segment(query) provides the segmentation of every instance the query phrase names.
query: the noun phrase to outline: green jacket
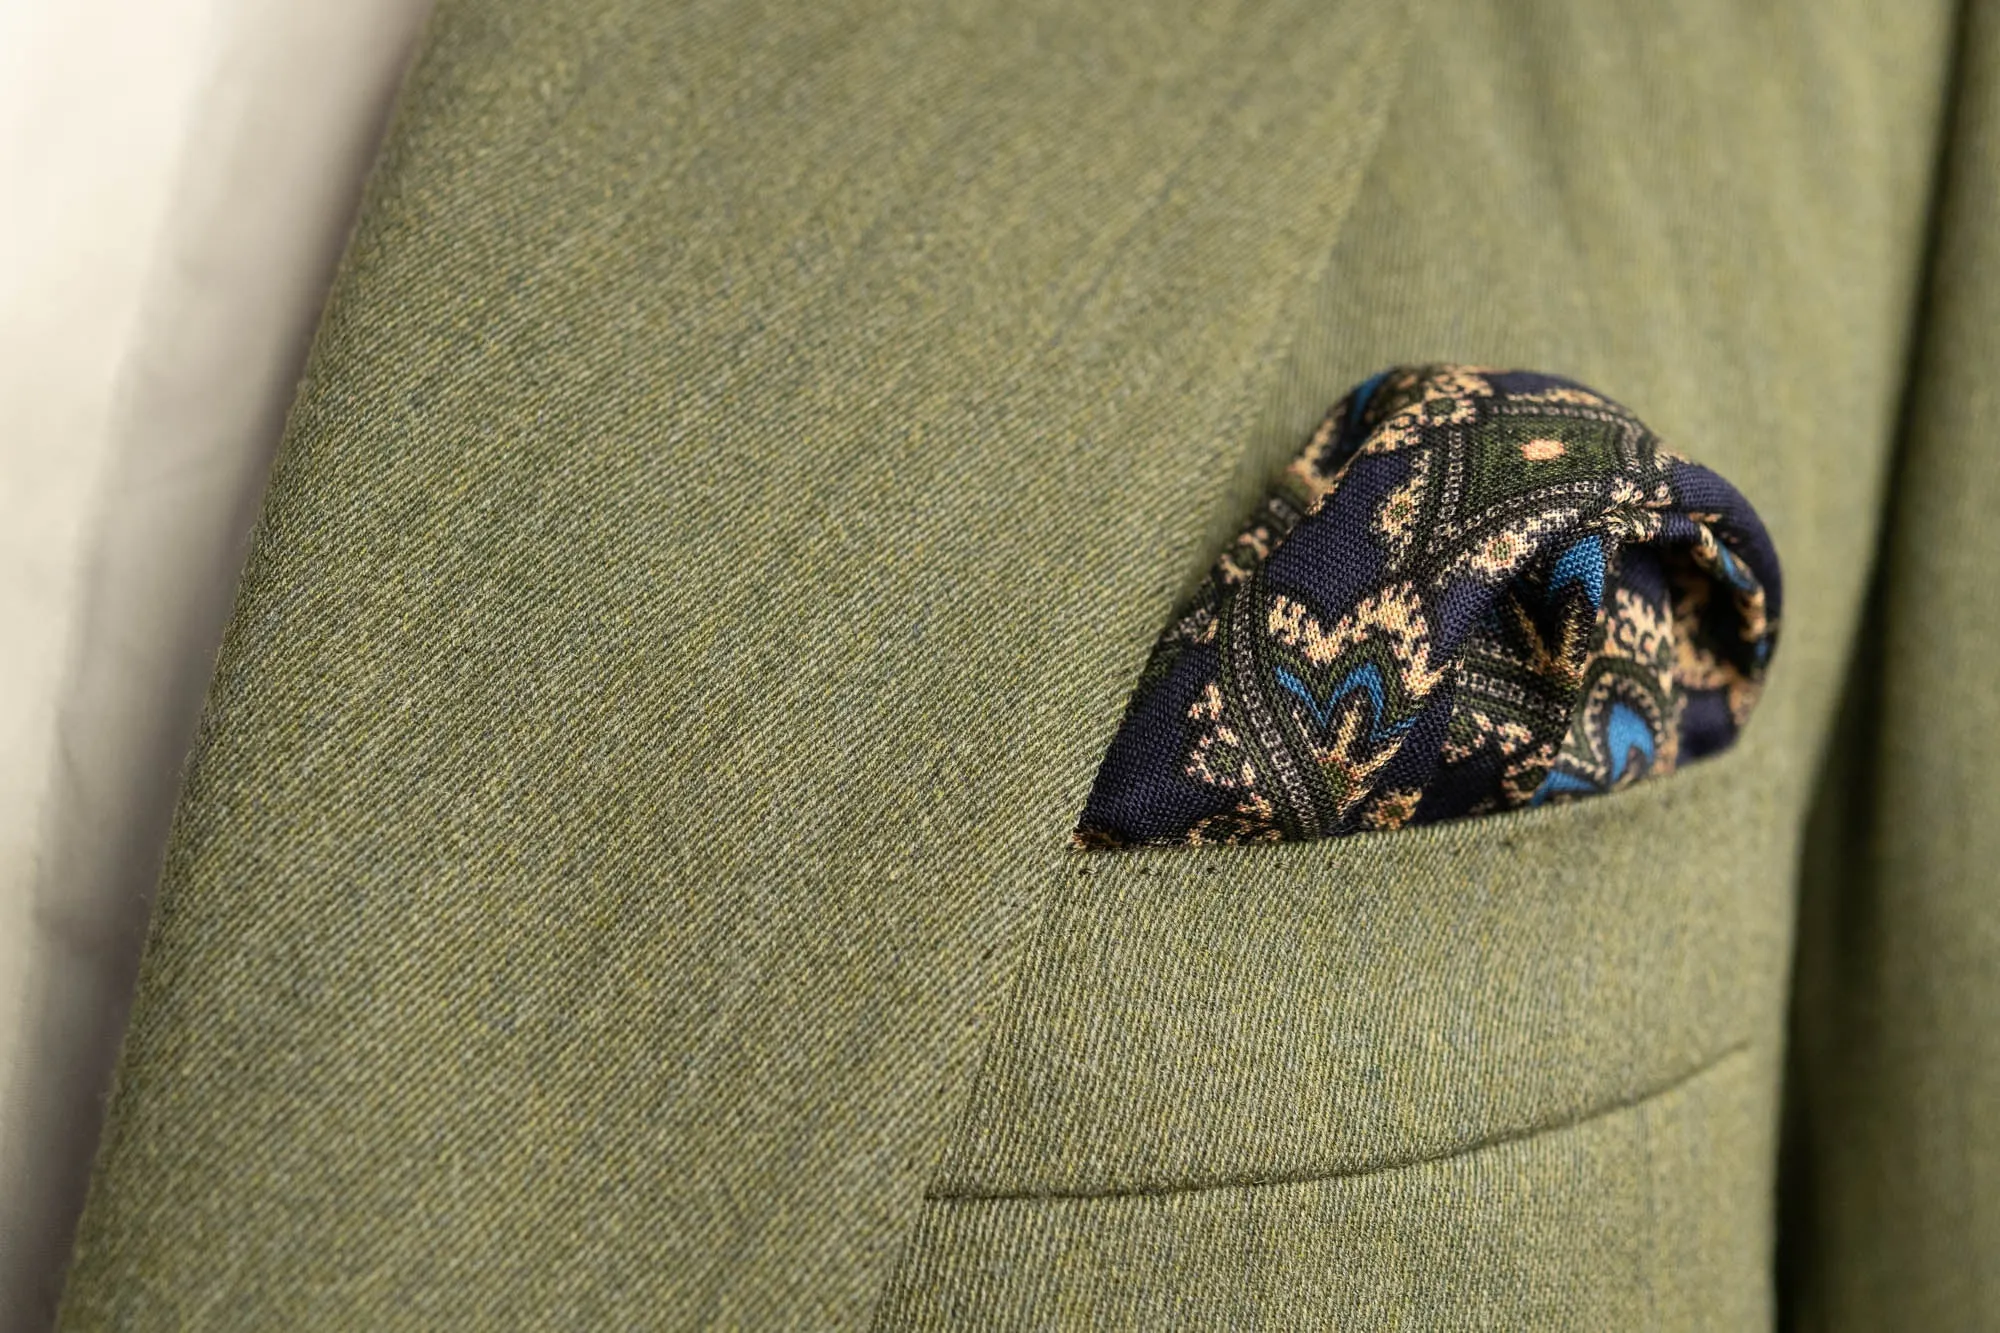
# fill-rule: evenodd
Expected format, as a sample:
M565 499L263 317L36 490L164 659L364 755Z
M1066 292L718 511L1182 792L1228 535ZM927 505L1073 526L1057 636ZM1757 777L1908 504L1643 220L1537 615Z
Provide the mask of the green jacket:
M1992 3L1477 0L966 0L957 4L446 0L407 88L289 424L189 772L62 1319L63 1328L1651 1328L2000 1328L2000 504L2000 14ZM1752 497L1786 561L1785 643L1743 742L1677 775L1583 803L1344 840L1078 856L1065 843L1152 638L1328 404L1370 370L1425 360L1532 366L1598 386Z

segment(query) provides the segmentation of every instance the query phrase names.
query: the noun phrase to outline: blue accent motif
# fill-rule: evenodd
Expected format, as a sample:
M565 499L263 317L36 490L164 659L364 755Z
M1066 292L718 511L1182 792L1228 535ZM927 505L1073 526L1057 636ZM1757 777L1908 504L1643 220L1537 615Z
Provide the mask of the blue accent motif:
M1549 591L1552 597L1571 585L1583 588L1593 609L1602 606L1604 590L1605 556L1603 541L1599 535L1592 533L1579 538L1558 555L1551 569Z
M1651 724L1627 703L1619 702L1611 705L1606 730L1608 757L1613 782L1622 780L1632 751L1636 749L1642 754L1649 769L1655 759L1656 747Z
M1542 805L1554 796L1565 794L1597 794L1600 789L1586 779L1567 772L1552 771L1539 786L1528 804L1532 807Z
M1388 709L1382 676L1377 666L1370 661L1353 670L1334 687L1324 704L1318 702L1308 686L1297 674L1285 667L1275 667L1273 674L1281 686L1301 702L1321 729L1329 727L1338 704L1349 695L1357 691L1365 693L1373 705L1369 717L1371 739L1380 740L1406 730L1415 719L1408 719L1385 726L1383 720Z
M1389 377L1390 371L1382 371L1363 381L1353 392L1353 400L1350 416L1357 423L1365 419L1369 403L1378 388Z

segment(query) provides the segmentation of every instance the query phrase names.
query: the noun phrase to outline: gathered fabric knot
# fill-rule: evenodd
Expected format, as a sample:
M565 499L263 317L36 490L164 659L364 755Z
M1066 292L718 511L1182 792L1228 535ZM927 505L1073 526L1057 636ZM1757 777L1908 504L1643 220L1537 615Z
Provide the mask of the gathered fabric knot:
M1580 384L1545 374L1436 365L1390 369L1360 384L1336 405L1193 598L1156 642L1072 838L1083 849L1315 839L1429 823L1612 791L1729 747L1757 700L1775 644L1782 587L1776 551L1751 505L1722 477L1668 450L1630 411Z

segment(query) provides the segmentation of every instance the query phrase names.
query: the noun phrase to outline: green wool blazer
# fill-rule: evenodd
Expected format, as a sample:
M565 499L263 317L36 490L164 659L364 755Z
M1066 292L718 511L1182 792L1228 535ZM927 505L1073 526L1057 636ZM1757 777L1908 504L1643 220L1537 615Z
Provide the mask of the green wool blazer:
M2000 1327L2000 472L2000 20L1994 0L1675 0L948 0L444 0L402 99L292 413L192 758L61 1317L63 1329L1965 1328ZM1432 361L1532 367L1599 387L1752 499L1786 561L1785 635L1759 710L1732 751L1612 796L1419 829L1313 842L1078 855L1066 841L1152 640L1333 399L1383 365Z

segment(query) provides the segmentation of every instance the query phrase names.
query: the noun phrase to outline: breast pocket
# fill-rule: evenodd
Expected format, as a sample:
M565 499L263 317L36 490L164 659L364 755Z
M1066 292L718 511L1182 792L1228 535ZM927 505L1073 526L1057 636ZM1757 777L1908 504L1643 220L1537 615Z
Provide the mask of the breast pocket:
M1636 1328L1769 1326L1774 1142L1792 878L1792 811L1772 753L1754 741L1731 754L1599 799L1417 829L1318 842L1077 856L1066 868L876 1316L875 1329L1154 1328Z
M935 1198L1089 1197L1307 1179L1435 1158L1574 1122L1667 1089L1757 1041L1774 1045L1781 1030L1793 853L1757 745L1598 800L1375 835L1302 843L1076 855L1064 869L930 1193Z

